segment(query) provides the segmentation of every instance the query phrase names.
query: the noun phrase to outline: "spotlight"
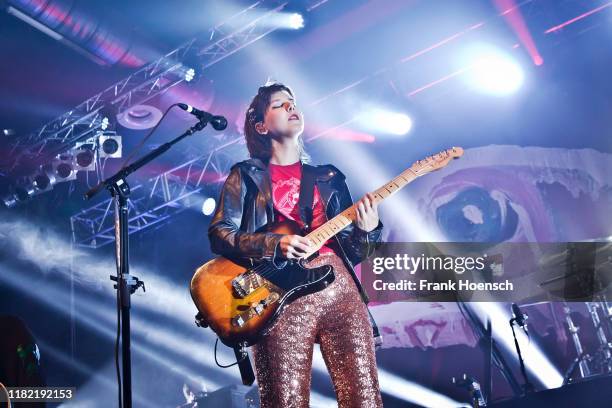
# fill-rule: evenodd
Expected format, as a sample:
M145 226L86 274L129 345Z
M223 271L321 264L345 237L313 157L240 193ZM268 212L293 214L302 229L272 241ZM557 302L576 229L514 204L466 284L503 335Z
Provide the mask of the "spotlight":
M2 129L2 134L6 137L12 137L16 135L16 132L12 129L8 129L8 128L6 129Z
M277 29L284 29L295 30L302 29L305 25L305 21L302 13L297 12L279 12L267 18L260 24L265 27L269 27Z
M60 178L65 179L69 177L71 175L73 170L71 165L67 163L61 163L56 167L56 172Z
M36 189L40 190L44 190L48 188L51 184L51 180L49 176L46 174L41 173L36 175L33 180L33 184Z
M76 169L79 171L91 171L95 170L95 148L94 141L90 141L83 143L78 143L72 153L75 159Z
M185 73L184 78L186 82L189 82L193 80L195 76L195 70L192 68L188 68Z
M100 109L98 113L100 116L100 129L104 131L109 129L114 130L116 125L117 117L117 112L116 108L112 105L106 105Z
M298 13L294 13L289 16L289 27L293 29L300 29L304 27L304 19L302 15Z
M466 74L466 79L471 87L483 93L495 95L507 95L517 91L523 83L524 79L524 74L520 65L509 56L493 48L488 47L473 53L470 58L473 62L471 63L470 68Z
M55 176L52 172L51 166L43 166L39 172L34 175L32 184L35 188L37 193L41 192L50 191L56 182Z
M128 129L139 130L148 129L154 127L160 120L163 114L158 108L148 105L135 105L117 116L117 120L120 125Z
M369 131L401 136L407 134L411 129L413 124L410 117L403 113L394 112L382 109L372 109L361 114L358 118L358 122Z
M56 182L61 182L68 181L76 179L76 172L75 168L74 160L73 156L66 154L61 154L57 159L53 161L52 165L53 173L56 177Z
M107 155L111 155L118 151L119 146L118 142L113 138L106 138L102 144L102 146L103 152Z
M98 141L100 148L98 152L101 158L120 158L122 155L122 147L121 136L117 135L114 133L107 133L100 135Z
M202 61L200 56L198 56L198 52L196 48L192 48L185 54L181 60L181 66L177 73L180 77L181 75L185 81L191 83L195 83L199 78L203 69Z
M208 197L204 199L201 210L203 214L207 216L211 215L214 211L216 207L216 201L213 197Z
M110 120L109 119L109 118L105 116L105 117L102 118L101 125L101 129L104 130L108 129Z
M12 208L16 206L17 204L17 200L14 194L11 194L6 196L1 200L6 208Z
M77 152L76 157L75 155L77 165L82 168L86 168L93 163L94 155L93 151L89 150L82 150L79 152Z
M30 183L25 184L19 185L15 187L15 198L20 202L24 202L34 195L35 191L35 190L34 186Z

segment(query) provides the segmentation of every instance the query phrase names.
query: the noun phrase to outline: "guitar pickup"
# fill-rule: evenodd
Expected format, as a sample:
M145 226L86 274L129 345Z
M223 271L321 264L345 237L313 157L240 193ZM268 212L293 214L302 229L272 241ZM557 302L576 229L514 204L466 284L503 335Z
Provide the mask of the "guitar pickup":
M245 291L245 277L243 273L232 280L231 283L233 289L235 294L239 297L242 298L246 297L248 294L246 289Z
M259 288L262 284L257 274L250 271L248 271L241 274L234 278L231 282L232 287L236 296L240 298L244 298Z

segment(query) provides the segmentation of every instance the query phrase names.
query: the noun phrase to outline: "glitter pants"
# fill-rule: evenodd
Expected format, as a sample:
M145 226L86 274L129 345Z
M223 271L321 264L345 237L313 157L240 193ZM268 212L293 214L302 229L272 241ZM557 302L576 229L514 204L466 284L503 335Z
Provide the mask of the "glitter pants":
M334 267L335 281L322 291L298 298L288 305L269 331L253 348L258 383L262 408L309 408L313 346L317 341L333 383L340 408L357 407L370 408L382 406L378 380L371 325L366 307L350 274L339 257L334 254L325 254L311 261L307 266L312 267L328 264Z

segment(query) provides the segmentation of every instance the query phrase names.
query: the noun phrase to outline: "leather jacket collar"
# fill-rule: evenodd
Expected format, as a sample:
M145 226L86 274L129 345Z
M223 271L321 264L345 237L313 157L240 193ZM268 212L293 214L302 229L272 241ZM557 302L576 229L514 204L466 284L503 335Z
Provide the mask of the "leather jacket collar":
M271 182L268 167L262 160L256 158L252 158L236 164L242 167L245 174L249 177L266 199L267 206L266 212L269 219L274 222L273 202L271 192ZM331 198L335 191L333 184L337 181L343 181L345 177L338 169L331 165L317 166L312 166L306 163L302 162L303 168L315 172L316 176L316 181L326 212Z

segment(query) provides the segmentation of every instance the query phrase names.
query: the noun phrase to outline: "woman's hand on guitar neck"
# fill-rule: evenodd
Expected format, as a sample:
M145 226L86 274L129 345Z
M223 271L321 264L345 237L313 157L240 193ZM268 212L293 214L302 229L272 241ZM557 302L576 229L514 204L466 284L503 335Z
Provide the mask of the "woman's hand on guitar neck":
M356 209L356 224L358 228L364 231L369 232L376 228L379 224L378 203L372 193L367 193L362 199L357 202Z
M279 246L282 254L285 258L290 259L298 259L303 258L313 253L315 249L312 245L309 239L306 238L299 235L284 235L279 242Z

